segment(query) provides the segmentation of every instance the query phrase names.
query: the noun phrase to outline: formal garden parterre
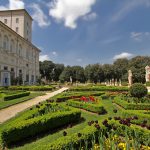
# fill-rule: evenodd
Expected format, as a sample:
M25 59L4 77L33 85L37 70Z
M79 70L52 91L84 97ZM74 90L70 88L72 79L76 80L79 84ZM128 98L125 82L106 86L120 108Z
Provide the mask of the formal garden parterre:
M76 87L72 88L68 91L60 94L21 113L16 117L8 121L0 126L0 140L2 148L6 147L9 149L21 149L19 150L28 149L48 150L83 149L92 149L96 150L101 149L117 149L121 150L130 149L134 149L145 150L150 149L150 120L149 113L150 115L149 102L149 97L146 92L142 97L138 97L132 95L130 90L126 87L115 87L97 86L93 87L86 86L88 87Z
M42 96L43 95L47 92L50 92L55 89L55 86L12 86L8 87L0 87L0 109L3 109L12 105L17 104L22 102L27 101L34 98L38 96Z

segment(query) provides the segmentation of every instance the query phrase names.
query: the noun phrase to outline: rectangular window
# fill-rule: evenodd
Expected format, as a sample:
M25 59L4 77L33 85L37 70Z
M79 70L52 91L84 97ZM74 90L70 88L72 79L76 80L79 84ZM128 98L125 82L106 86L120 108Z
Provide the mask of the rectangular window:
M19 23L19 18L16 18L16 23Z
M22 70L19 70L19 74L22 74Z
M4 19L4 23L7 24L7 19Z
M8 67L6 66L4 66L4 70L8 70Z
M19 32L19 28L17 26L16 28L16 32L18 33Z
M11 72L14 72L14 68L11 68Z

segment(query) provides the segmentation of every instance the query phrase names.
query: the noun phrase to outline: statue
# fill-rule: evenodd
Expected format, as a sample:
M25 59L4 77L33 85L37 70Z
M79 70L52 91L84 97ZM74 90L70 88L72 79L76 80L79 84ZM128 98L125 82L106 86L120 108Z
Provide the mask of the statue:
M128 72L128 82L129 86L131 86L133 82L132 77L133 77L132 72L130 69Z
M145 68L146 72L146 77L145 75L146 82L150 82L150 66L146 66Z

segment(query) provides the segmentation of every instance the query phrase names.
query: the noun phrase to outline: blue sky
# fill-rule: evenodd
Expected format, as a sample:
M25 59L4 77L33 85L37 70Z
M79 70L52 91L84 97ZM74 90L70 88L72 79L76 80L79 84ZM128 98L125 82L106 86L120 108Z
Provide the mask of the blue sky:
M0 9L14 9L25 8L30 13L34 20L33 27L33 43L42 50L40 58L42 60L49 59L57 63L63 63L66 65L80 65L84 66L90 63L112 63L115 59L124 57L129 58L133 57L137 55L141 55L150 56L150 0L79 0L20 0L0 0Z

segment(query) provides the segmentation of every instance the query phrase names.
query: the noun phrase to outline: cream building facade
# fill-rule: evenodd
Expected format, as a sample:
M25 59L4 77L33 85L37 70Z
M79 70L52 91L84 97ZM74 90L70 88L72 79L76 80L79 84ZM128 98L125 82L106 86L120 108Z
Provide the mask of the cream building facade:
M0 11L0 86L8 86L14 83L13 82L13 81L17 81L22 83L23 84L35 84L37 80L39 77L39 55L40 51L37 47L32 44L32 19L31 17L26 10L22 9L20 10L14 10Z

